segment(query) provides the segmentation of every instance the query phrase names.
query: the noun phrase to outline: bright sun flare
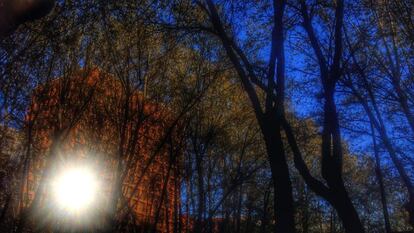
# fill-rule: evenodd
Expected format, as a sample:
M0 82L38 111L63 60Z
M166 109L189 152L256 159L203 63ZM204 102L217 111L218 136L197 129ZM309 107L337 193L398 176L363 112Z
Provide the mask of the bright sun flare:
M71 168L61 173L57 178L54 183L54 197L59 207L70 213L79 213L85 210L92 205L97 194L98 187L96 178L91 170L86 168Z

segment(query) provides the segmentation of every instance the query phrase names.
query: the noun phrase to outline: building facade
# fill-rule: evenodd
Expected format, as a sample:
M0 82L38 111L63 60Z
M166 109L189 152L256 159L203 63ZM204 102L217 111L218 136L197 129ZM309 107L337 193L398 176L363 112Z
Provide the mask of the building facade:
M178 130L172 116L165 106L147 101L139 92L129 90L126 83L101 72L96 69L87 71L83 70L69 76L55 79L38 87L34 93L27 117L28 127L27 131L30 144L31 162L24 196L21 205L28 206L34 203L40 203L39 206L48 206L50 195L45 187L44 192L39 184L46 183L58 171L74 164L89 164L99 173L102 189L98 196L99 202L95 211L95 227L89 224L88 228L104 228L113 223L104 222L105 216L113 214L112 219L120 225L124 224L144 232L152 231L161 232L179 232L179 222L180 194L178 159L181 149Z

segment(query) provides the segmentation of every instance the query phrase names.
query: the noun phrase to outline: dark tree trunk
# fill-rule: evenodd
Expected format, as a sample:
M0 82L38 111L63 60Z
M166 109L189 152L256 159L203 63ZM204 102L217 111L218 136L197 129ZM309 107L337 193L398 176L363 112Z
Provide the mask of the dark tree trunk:
M371 121L371 133L373 141L374 152L375 160L375 173L379 184L381 200L383 212L384 222L386 233L391 233L391 226L390 222L386 196L384 184L383 179L383 175L381 170L381 166L378 148L377 145L375 131L373 125Z
M221 21L216 8L212 0L207 0L206 2L210 19L216 35L219 37L228 56L235 68L241 80L243 86L251 102L263 135L265 142L271 171L274 190L274 208L276 221L275 232L280 233L295 233L293 199L292 188L288 166L285 155L281 134L281 116L283 112L284 96L284 64L283 41L283 16L285 1L281 0L273 2L274 12L274 26L272 34L272 42L271 57L269 61L269 72L266 77L268 81L268 85L265 89L267 93L266 102L266 111L263 111L260 100L252 83L258 80L246 56L232 39L227 34ZM278 94L278 100L274 102L273 96L275 87L277 88ZM275 78L275 64L277 63L276 74ZM277 79L277 85L275 86L275 79Z
M330 190L330 202L336 210L341 219L346 232L351 233L364 233L364 228L360 220L357 212L350 198L343 181L342 174L342 160L343 154L340 134L339 121L333 95L334 91L332 87L328 81L325 91L325 100L324 129L322 140L323 140L322 157L322 174L328 185Z
M374 112L370 107L367 100L365 99L354 89L354 94L358 99L362 105L370 120L374 127L377 131L385 148L388 152L388 153L400 176L403 183L407 187L409 197L409 201L405 205L406 210L409 214L409 221L410 225L414 226L414 186L405 168L401 161L398 157L397 153L389 137L386 129L383 122L382 117L377 107L375 96L370 93L370 97L374 108Z
M324 106L322 141L322 177L326 180L327 186L317 180L311 176L304 163L296 144L291 133L287 132L292 147L296 151L295 166L297 166L306 182L313 191L327 200L334 207L342 221L344 228L347 233L363 233L364 229L356 210L346 190L342 176L342 167L343 153L339 122L334 96L336 84L342 75L341 60L342 62L342 37L344 10L343 0L338 0L336 4L335 14L334 37L333 41L334 45L332 64L324 53L319 40L316 35L312 22L312 12L309 12L306 1L301 1L301 13L303 17L303 26L308 35L312 47L319 65L321 83L323 88ZM291 131L288 127L286 131Z
M265 127L264 132L265 142L271 168L274 192L274 207L276 222L276 227L275 231L284 233L295 232L294 215L292 188L288 166L286 159L285 153L280 131L281 127L279 123L274 121L276 118L269 114L265 119Z
M269 185L265 192L263 200L263 211L261 221L261 226L260 233L265 233L266 231L266 227L267 227L269 222L268 211L269 198L270 194L271 184L270 182Z
M364 109L372 125L373 129L377 131L382 142L398 172L404 185L405 185L408 191L409 201L405 205L406 210L409 214L409 223L414 227L414 186L411 181L408 174L399 158L398 159L397 153L389 137L385 126L383 121L382 116L377 103L376 97L373 92L372 88L364 71L360 66L354 55L352 53L352 58L356 66L358 73L361 78L363 82L363 86L367 93L369 99L365 98L353 85L352 82L346 84L352 91L354 95L358 100ZM371 101L371 104L368 102Z
M339 217L342 221L342 223L347 233L361 233L365 232L362 224L352 202L343 184L340 184L332 193L333 200L331 204L333 205L337 212Z

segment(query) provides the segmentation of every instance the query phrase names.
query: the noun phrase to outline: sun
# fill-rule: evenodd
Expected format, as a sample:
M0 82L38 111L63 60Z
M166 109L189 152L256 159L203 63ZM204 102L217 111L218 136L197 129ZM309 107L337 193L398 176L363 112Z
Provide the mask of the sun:
M61 173L57 175L53 183L53 196L55 201L59 208L70 214L79 214L84 212L93 205L94 202L98 193L98 183L95 175L92 170L84 167L75 168L70 168L61 172Z

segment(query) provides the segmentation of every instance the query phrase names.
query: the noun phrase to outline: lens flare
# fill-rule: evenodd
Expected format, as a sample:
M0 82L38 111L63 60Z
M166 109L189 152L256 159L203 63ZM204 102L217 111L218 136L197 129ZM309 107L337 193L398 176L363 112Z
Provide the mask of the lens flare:
M96 197L98 190L98 186L96 177L93 172L89 169L85 168L70 168L57 176L55 181L53 185L54 187L53 193L55 201L57 202L58 207L64 210L68 213L72 214L73 213L77 214L81 213L85 211L92 206Z

